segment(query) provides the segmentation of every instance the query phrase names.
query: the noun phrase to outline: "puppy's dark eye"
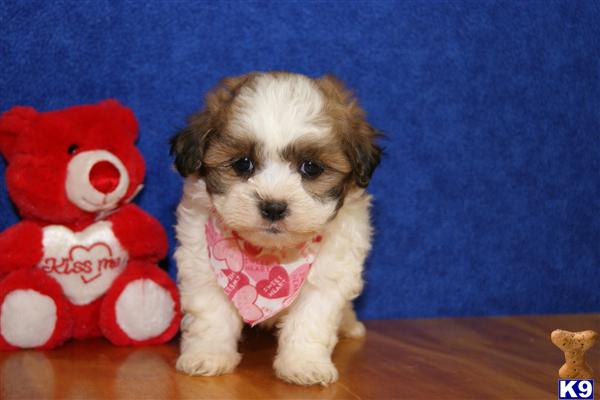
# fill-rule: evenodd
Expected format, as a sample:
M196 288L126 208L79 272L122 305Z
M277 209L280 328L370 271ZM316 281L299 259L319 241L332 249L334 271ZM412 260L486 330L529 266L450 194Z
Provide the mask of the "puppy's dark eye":
M324 169L319 165L315 162L310 160L305 160L300 164L299 171L302 176L307 179L312 179L318 177L322 173Z
M75 144L71 144L67 150L67 153L71 155L75 154L79 149L79 146Z
M233 162L232 166L236 173L240 176L248 176L252 174L254 170L255 166L254 162L251 158L247 157L243 157Z

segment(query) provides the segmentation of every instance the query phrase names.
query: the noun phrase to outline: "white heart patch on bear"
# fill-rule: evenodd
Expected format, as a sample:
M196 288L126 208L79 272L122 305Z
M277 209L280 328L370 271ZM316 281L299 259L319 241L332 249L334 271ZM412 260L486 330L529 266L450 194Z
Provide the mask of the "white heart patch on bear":
M81 232L74 232L64 226L56 225L47 226L43 230L43 243L44 255L38 267L58 281L62 287L65 294L73 304L80 305L88 304L100 297L108 290L112 283L121 273L127 265L128 253L121 245L112 230L112 222L102 221L93 224Z

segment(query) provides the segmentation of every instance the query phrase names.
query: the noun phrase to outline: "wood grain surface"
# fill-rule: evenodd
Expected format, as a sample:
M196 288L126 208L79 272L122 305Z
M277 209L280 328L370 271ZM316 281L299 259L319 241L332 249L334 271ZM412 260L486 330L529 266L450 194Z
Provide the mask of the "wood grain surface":
M200 399L331 399L556 399L557 373L564 360L562 352L550 342L550 332L557 328L573 331L592 329L600 332L600 314L527 317L425 319L417 320L369 321L367 337L361 340L341 339L334 354L334 361L340 372L340 382L326 387L296 387L275 379L271 366L276 348L276 341L270 332L257 329L246 331L241 348L244 358L234 374L218 377L191 377L178 374L173 367L178 353L176 342L161 346L141 348L125 348L113 347L103 340L73 341L58 349L46 352L26 351L0 354L0 394L2 399L39 399L48 398L71 399L175 399L179 398ZM600 345L587 352L587 360L595 371L596 382L600 382ZM600 398L600 384L596 389L596 398Z

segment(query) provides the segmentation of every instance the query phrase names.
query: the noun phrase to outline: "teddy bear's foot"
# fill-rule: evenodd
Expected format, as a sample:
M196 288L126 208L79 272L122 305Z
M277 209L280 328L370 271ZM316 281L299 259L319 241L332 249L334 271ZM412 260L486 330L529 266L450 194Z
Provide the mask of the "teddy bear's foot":
M70 334L71 321L68 317L68 307L59 286L56 282L39 271L17 271L5 278L0 285L0 346L0 350L8 350L20 348L52 348L62 343Z
M15 290L9 293L5 298L1 308L0 330L3 337L8 343L16 347L25 348L33 348L44 345L51 336L56 326L57 316L57 308L53 299L34 290L29 289L25 290Z
M151 264L130 264L124 274L116 280L111 290L107 295L102 306L101 327L104 335L113 343L119 345L153 344L162 343L171 339L177 330L179 322L179 304L177 303L176 288L174 284L164 271Z
M116 303L116 319L118 324L125 333L134 340L141 341L158 336L169 327L174 316L174 302L169 292L150 279L138 279L128 284L119 297Z

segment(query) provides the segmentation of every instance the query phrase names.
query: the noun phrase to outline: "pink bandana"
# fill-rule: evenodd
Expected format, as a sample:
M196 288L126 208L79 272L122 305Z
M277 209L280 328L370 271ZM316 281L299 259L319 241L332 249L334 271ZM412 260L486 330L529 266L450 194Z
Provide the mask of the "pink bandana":
M243 320L253 326L273 316L290 305L297 296L315 259L322 237L318 235L308 242L303 243L293 248L279 249L270 249L257 247L243 240L236 232L224 227L212 212L205 227L209 260L219 284L238 310Z

